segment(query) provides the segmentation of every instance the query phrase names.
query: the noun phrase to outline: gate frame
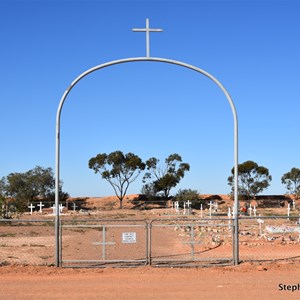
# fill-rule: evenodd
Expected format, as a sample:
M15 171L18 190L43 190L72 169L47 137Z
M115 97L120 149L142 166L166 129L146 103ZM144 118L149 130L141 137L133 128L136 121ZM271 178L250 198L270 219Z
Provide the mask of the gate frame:
M144 62L142 61L159 62L172 64L193 70L204 75L213 81L221 90L225 95L230 105L232 111L234 123L234 213L233 211L235 233L234 231L234 247L235 251L234 256L234 263L236 266L239 262L239 248L238 225L238 122L237 113L232 98L221 82L208 72L195 66L180 61L163 58L153 57L146 56L148 57L139 57L127 58L111 61L91 68L84 72L75 79L63 94L58 107L56 117L56 134L55 163L55 203L56 207L55 216L55 263L56 267L59 267L60 250L59 229L59 191L60 169L60 122L62 107L68 95L73 88L82 78L95 71L108 67L119 64L133 62Z
M60 244L60 249L59 266L64 268L63 263L66 262L74 263L79 262L110 263L135 263L139 262L141 266L146 266L149 262L149 230L148 221L141 219L120 219L116 220L110 219L73 219L69 220L63 220L65 221L60 220L60 238L59 236ZM63 228L101 228L99 227L106 228L143 228L145 235L145 259L137 260L99 260L95 261L79 260L63 260L63 241L62 243L63 236ZM75 222L73 221L82 223L91 222L96 224L90 225L83 224L79 225L67 225L69 224L64 225L63 222L69 223ZM64 266L67 268L76 268L81 266L72 265L70 266ZM127 266L121 266L124 267L132 267L129 265ZM106 267L104 266L96 266L99 267ZM114 224L108 224L113 222ZM132 224L134 223L140 223L138 224ZM121 223L117 225L116 223ZM85 266L87 268L89 267Z
M228 219L223 218L219 219L209 218L183 218L178 217L173 219L172 218L168 219L152 219L148 224L149 228L148 233L149 231L149 265L152 266L159 267L159 265L153 264L152 254L152 250L153 244L152 246L153 227L163 227L190 226L194 227L196 226L207 227L211 226L212 227L230 227L232 232L231 234L232 238L232 261L234 265L234 258L235 248L234 237L235 229L234 231L235 224L220 224L216 223L210 224L205 224L205 222L221 222L223 221L228 222ZM202 259L204 260L198 259L191 260L196 263L202 261L207 263L201 266L206 266L213 265L208 263L210 261L230 261L230 258L226 258L218 257L220 258ZM218 264L218 266L223 265L230 265L228 262L223 264ZM174 224L167 224L167 222L178 222ZM172 265L170 267L178 267L181 265ZM184 262L189 260L179 260L177 261ZM179 224L179 222L183 222L186 224ZM164 263L163 267L168 267ZM193 228L191 232L194 232ZM160 263L164 261L158 261ZM193 234L193 239L195 237ZM166 262L170 260L166 260Z

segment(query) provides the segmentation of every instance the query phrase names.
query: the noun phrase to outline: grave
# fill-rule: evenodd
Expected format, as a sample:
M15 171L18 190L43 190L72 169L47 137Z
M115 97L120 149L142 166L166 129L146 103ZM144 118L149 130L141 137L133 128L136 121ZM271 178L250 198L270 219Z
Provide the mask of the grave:
M32 202L29 207L28 205L28 208L30 208L30 213L32 216L33 210L34 207L35 209L35 206L33 206Z
M268 233L293 233L295 232L300 233L300 227L295 227L284 225L279 226L275 226L267 225L265 229Z
M59 204L59 213L61 216L64 206L62 204ZM55 204L51 207L53 211L52 214L55 215L56 215L56 205Z
M59 204L59 209L60 213L62 213L64 206L61 204Z
M255 205L254 204L253 211L254 217L256 217L257 210Z
M264 220L260 218L257 219L257 220L258 224L259 222L260 236L264 235L263 234L262 231L262 225L264 222ZM260 217L260 215L258 216Z
M200 207L200 217L203 218L203 206L201 202Z
M42 207L46 206L41 202L38 204L36 205L40 207L39 209L39 212L42 213Z
M253 209L250 203L250 206L248 210L249 210L249 216L252 217L252 211Z
M192 203L189 199L186 203L187 207L187 213L188 215L192 214L192 208L191 207Z
M78 207L74 201L73 203L73 211L76 211L77 206Z
M290 203L288 203L287 210L287 216L290 217L290 209L291 211Z

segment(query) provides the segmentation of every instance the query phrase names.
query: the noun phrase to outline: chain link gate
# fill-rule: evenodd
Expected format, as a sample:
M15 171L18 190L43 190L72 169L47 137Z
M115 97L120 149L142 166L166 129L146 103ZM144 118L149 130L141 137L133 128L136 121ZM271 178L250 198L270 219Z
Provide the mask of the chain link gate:
M199 220L191 219L158 219L148 223L144 220L67 220L61 221L60 232L60 266L65 267L135 267L149 264L153 266L194 266L217 265L229 265L234 263L234 227L231 220L225 219L203 219Z
M140 220L79 220L65 221L60 221L60 266L65 267L132 267L146 265L148 262L148 225L146 221Z
M199 220L193 219L169 219L163 220L159 219L150 221L150 247L149 251L150 263L153 266L180 266L184 267L191 266L220 265L229 265L234 264L234 227L232 221L227 219L203 219Z

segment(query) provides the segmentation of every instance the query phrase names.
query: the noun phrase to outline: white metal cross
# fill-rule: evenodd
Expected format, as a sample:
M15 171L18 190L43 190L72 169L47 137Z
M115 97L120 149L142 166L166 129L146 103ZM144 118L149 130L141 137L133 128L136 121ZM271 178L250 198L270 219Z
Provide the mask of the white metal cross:
M32 216L33 211L33 207L34 209L35 207L31 202L31 205L27 207L30 208L30 213Z
M212 213L212 207L214 204L211 200L208 205L209 205L209 215L211 219Z
M41 202L38 204L36 205L39 206L39 212L42 213L42 207L46 206Z
M149 20L147 17L146 22L146 28L133 28L132 31L135 32L146 32L146 57L150 58L150 32L161 32L164 30L160 29L153 29L149 27Z
M255 204L253 208L254 217L256 217L256 214L257 210Z
M61 214L63 211L64 206L61 204L59 204L59 210Z
M77 206L78 207L74 201L73 203L73 211L76 211Z
M53 215L55 215L56 211L56 205L54 203L52 207L51 207L53 210Z
M251 203L250 205L249 210L250 218L252 216L252 212L253 208L251 207Z

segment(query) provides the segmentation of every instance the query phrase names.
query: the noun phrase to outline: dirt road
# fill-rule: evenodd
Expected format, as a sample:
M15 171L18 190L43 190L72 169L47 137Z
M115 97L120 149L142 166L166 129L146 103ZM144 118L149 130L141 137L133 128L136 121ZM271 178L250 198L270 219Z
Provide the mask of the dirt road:
M144 267L132 269L59 269L52 267L26 267L16 266L0 267L0 299L115 299L186 299L296 299L300 299L300 291L297 286L300 282L300 268L298 264L288 264L265 264L260 266L256 264L243 264L237 267L217 267L196 269L162 268ZM291 291L293 285L297 290Z

